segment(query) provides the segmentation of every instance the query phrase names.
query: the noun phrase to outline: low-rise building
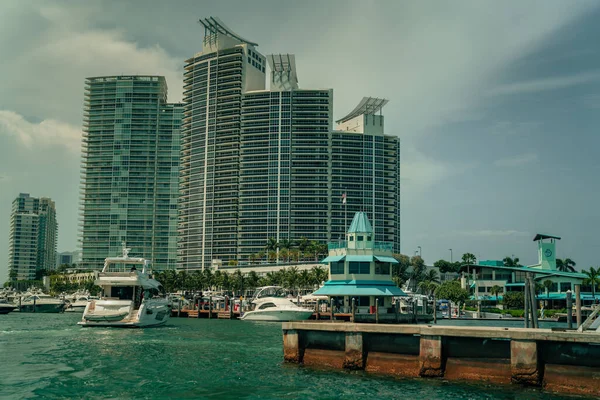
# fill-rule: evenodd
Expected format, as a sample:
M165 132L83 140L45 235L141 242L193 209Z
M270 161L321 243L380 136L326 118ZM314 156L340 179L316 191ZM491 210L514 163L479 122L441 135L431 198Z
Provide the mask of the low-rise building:
M342 241L329 243L329 256L320 262L329 264L329 280L313 294L317 296L327 296L332 298L342 312L351 312L351 300L355 299L358 313L369 313L376 304L377 299L379 299L379 313L386 313L392 308L392 296L405 296L405 293L392 281L392 265L399 263L392 255L394 243L374 241L373 229L365 212L359 212L355 215L346 235L346 240Z
M531 274L538 287L537 294L537 300L546 302L546 306L551 308L564 307L566 302L566 294L568 290L574 293L576 284L581 285L581 297L584 305L591 304L600 300L600 294L592 294L591 286L582 284L587 276L581 272L559 271L556 266L556 242L560 237L550 235L538 234L532 239L538 243L538 263L530 266L509 267L504 265L503 261L495 260L480 261L477 265L465 265L460 269L463 273L461 280L463 288L471 290L473 300L501 300L505 292L524 291L525 281L527 274ZM501 289L497 295L493 289L496 285ZM547 280L551 284L546 284Z

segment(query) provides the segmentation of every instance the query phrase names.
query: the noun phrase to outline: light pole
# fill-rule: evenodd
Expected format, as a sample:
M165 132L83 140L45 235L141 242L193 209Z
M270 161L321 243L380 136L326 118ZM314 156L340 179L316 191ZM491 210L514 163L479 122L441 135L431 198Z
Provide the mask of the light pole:
M447 249L450 251L451 257L451 263L453 263L453 251L450 247L450 249Z
M422 250L421 246L418 246L419 255L422 259Z

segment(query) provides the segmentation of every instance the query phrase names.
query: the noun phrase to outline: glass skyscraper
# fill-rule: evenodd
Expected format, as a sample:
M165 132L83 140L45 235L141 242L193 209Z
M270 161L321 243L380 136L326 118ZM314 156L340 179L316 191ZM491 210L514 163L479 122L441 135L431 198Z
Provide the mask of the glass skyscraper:
M37 270L53 270L55 266L58 225L56 218L55 202L48 198L35 198L26 193L22 193L12 202L9 242L9 260L8 267L11 278L19 280L34 280Z
M123 241L131 250L131 255L150 259L156 269L175 268L180 137L180 131L183 105L167 103L167 85L163 76L109 76L86 78L82 153L81 210L80 237L82 254L81 268L101 268L106 257L121 254Z
M196 269L236 262L242 265L249 260L249 256L263 250L269 238L293 240L305 237L322 243L344 237L347 221L357 211L366 211L374 225L375 240L393 242L395 251L400 251L399 188L399 141L397 137L384 135L381 111L387 100L366 98L333 129L333 90L299 89L294 55L262 55L256 50L257 44L243 38L213 17L200 20L205 29L202 51L186 61L184 79L184 118L182 126L182 167L181 171L178 269ZM265 90L267 64L270 72L270 90ZM341 203L345 193L347 203Z

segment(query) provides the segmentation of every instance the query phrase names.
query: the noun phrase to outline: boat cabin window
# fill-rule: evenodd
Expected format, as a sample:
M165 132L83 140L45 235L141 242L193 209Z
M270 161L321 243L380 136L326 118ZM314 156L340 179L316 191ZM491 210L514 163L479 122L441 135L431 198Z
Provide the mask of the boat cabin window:
M261 310L269 308L277 307L276 306L274 303L265 303L261 305L260 305L258 309Z
M117 298L120 300L132 300L133 298L134 287L132 286L127 286L125 287L112 287L111 289L108 297L112 297Z

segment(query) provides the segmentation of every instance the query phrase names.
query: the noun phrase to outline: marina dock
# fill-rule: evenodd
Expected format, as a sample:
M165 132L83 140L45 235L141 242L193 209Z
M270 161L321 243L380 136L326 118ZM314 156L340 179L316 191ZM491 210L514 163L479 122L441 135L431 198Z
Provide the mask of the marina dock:
M558 331L543 329L437 326L427 325L400 325L321 322L291 322L282 324L285 362L310 366L354 370L364 370L371 373L405 377L440 378L462 381L479 381L500 384L518 384L542 387L550 391L585 395L600 396L600 334L594 332Z

